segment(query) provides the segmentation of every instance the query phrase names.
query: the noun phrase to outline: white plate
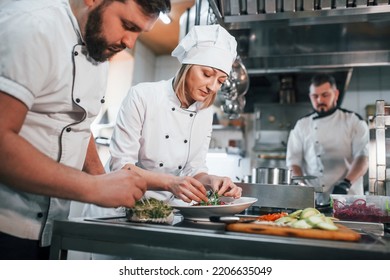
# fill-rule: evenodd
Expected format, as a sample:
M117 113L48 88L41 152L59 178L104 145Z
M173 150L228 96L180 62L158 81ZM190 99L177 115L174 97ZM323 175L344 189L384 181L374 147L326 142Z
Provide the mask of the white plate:
M249 207L257 201L257 198L249 197L242 197L238 199L233 199L224 197L220 199L230 204L223 205L197 206L191 205L194 203L187 203L181 200L176 199L170 202L170 204L173 208L178 209L183 216L187 219L197 220L204 221L209 221L209 216L221 216L232 215L240 213Z

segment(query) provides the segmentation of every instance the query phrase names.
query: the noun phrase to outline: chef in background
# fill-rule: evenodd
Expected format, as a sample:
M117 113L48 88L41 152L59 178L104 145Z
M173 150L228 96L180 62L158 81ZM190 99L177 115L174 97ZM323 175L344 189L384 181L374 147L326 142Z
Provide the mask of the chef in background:
M367 124L357 113L338 107L337 103L339 92L334 77L326 74L319 74L312 77L309 95L314 112L298 120L288 139L286 162L287 166L291 169L294 176L311 175L317 176L319 185L323 187L323 193L316 193L316 206L327 206L330 202L330 194L364 195L363 176L366 172L368 167L368 150L369 132Z
M229 177L224 177L208 174L206 163L206 156L211 138L213 114L212 106L218 91L229 75L236 56L236 40L220 25L194 26L174 50L171 55L176 57L182 65L176 75L171 79L162 81L138 84L130 89L121 106L111 140L110 151L109 169L113 171L123 169L132 169L147 180L148 189L155 189L144 194L147 199L151 197L168 202L173 196L186 202L207 200L206 189L217 191L220 195L231 196L237 198L241 196L241 188L235 185ZM86 205L84 215L89 216L97 216L115 214L109 210L91 205Z

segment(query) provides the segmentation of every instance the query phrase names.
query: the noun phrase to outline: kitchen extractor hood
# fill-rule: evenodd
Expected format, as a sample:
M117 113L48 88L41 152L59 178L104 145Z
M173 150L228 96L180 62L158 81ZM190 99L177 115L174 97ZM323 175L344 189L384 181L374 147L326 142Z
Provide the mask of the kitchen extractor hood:
M345 94L348 90L349 85L353 72L353 68L329 68L325 69L306 69L294 72L273 73L253 73L249 75L250 85L248 92L245 96L246 100L246 105L243 112L249 113L253 113L255 104L257 103L266 104L276 104L293 106L295 105L300 106L303 104L310 104L309 93L309 88L312 77L318 73L326 73L332 75L335 79L339 92L338 105L342 106Z
M278 73L295 72L307 69L342 68L371 66L390 66L390 6L387 2L380 0L370 0L366 1L354 0L327 0L310 0L261 0L257 1L243 0L209 0L210 5L219 23L227 28L231 34L235 36L238 42L238 52L249 73ZM255 13L248 8L250 3L257 3ZM282 9L285 4L290 2L289 10ZM229 11L225 10L227 4L232 5ZM233 3L240 3L240 5L233 7ZM265 6L270 3L274 3L271 7ZM320 7L321 4L328 7ZM301 8L297 5L301 3Z

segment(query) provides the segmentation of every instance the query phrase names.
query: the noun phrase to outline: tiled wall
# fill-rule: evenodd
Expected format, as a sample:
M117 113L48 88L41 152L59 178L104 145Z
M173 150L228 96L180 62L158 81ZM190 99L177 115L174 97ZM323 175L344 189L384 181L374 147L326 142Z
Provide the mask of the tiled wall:
M366 110L366 105L374 105L376 100L384 100L388 103L390 103L390 67L366 67L362 68L356 68L354 69L349 87L345 95L342 106L348 109L359 113L363 118L367 119Z

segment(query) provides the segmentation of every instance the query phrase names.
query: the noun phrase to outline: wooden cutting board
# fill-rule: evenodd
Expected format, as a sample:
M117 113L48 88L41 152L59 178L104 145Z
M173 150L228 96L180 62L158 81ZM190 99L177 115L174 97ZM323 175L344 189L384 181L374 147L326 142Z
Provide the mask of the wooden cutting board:
M306 238L319 239L332 240L347 241L351 241L355 242L360 240L361 236L358 232L352 230L342 225L336 225L340 229L333 231L329 230L313 229L299 229L295 228L261 224L251 223L233 223L226 225L226 230L231 231L240 232L269 235L273 235L291 237Z

